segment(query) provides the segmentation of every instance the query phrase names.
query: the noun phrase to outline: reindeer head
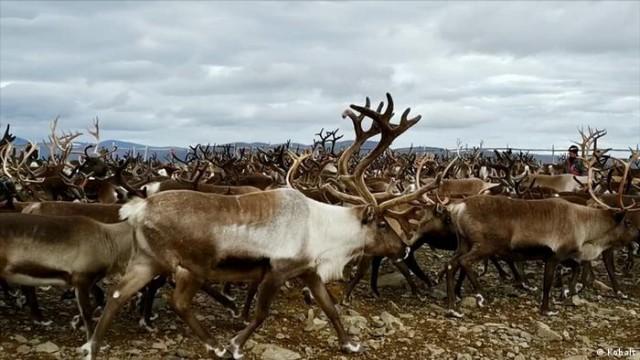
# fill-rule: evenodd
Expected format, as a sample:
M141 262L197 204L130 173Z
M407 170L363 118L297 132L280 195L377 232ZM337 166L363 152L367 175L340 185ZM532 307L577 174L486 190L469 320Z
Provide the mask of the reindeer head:
M437 188L440 182L441 175L434 181L408 194L393 197L380 203L365 182L365 176L370 165L384 153L396 138L418 122L422 116L408 118L410 109L404 110L399 124L392 124L394 104L391 95L387 93L387 107L382 101L376 110L370 109L370 101L368 97L364 106L353 105L342 113L343 118L350 118L353 124L356 137L353 143L343 151L336 164L337 175L330 183L326 183L321 187L344 203L352 204L358 213L367 234L363 244L363 252L367 254L396 258L404 255L411 238L408 224L404 217L393 210L419 199L428 191ZM381 135L376 147L356 162L354 158L364 143L375 135ZM287 183L291 186L296 186L293 177L300 165L310 154L300 156L290 153L294 161L287 176ZM372 120L370 128L365 130L362 123L365 118Z

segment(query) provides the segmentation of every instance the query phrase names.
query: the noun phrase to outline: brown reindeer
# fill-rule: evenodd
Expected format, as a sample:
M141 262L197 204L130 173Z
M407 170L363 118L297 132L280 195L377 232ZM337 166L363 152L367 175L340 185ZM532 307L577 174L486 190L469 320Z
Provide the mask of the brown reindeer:
M80 216L57 217L15 213L0 214L0 278L14 284L28 286L45 286L50 285L72 287L76 288L76 295L79 310L89 338L92 329L91 316L93 309L89 299L90 290L94 284L107 274L116 272L125 265L131 253L132 233L130 225L125 222L114 224L105 224Z
M638 228L633 225L627 215L627 211L636 204L625 207L619 192L618 208L609 207L594 195L591 185L592 169L589 166L588 189L593 198L603 209L582 206L558 199L528 200L512 199L500 196L475 196L447 206L458 238L459 246L456 254L447 266L448 305L452 315L461 316L454 309L453 276L460 267L468 277L477 294L478 304L482 305L485 299L480 292L480 287L472 267L475 262L490 256L495 256L516 261L538 259L544 260L545 266L541 312L545 314L553 314L549 306L549 294L553 280L556 266L566 260L572 260L578 263L591 260L615 247L625 245L639 236ZM624 167L629 168L628 162Z

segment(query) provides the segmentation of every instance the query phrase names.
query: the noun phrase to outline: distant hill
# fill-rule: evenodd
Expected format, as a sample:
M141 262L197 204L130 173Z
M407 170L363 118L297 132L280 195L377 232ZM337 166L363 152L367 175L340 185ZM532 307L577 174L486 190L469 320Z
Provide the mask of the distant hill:
M158 159L164 159L170 157L171 151L175 152L178 157L184 158L189 151L189 147L172 147L168 146L162 147L149 146L137 143L119 140L105 140L100 143L100 147L111 148L117 145L116 155L123 156L131 151L137 154L146 154L148 156L156 155ZM272 144L261 142L245 143L247 142L237 142L229 145L237 149L254 149L258 148L263 149L268 149L276 147L283 143L278 143ZM445 153L445 149L437 147L419 146L397 148L394 150L404 153L411 151L421 153L428 152L430 153L441 154ZM346 140L336 142L336 151L340 151L352 144L354 140ZM548 163L552 162L552 156L547 154L533 154L538 160L544 163ZM81 154L84 149L89 143L78 142L74 144L74 154ZM303 150L312 147L309 144L291 143L289 147L293 150ZM46 158L49 154L48 147L44 143L39 143L40 147L40 155ZM366 151L372 150L378 143L374 141L368 141L363 145L362 149ZM14 144L18 146L23 146L29 142L22 138L16 138ZM493 155L492 151L488 150L484 152L489 156ZM220 147L230 144L215 144Z

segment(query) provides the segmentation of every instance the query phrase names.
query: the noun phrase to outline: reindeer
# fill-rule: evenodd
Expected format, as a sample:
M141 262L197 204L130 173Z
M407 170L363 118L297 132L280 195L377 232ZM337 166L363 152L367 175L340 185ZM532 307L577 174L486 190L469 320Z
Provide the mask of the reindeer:
M119 211L122 205L116 204L83 203L52 201L42 202L31 203L25 206L21 213L27 214L57 216L85 216L105 224L113 224L121 222L119 218ZM138 323L143 327L149 329L154 316L152 313L152 305L155 294L159 288L163 286L166 282L166 278L156 278L148 284L141 299L140 310L142 317ZM233 316L238 317L238 311L234 303L209 284L204 284L202 289L225 307L230 310ZM39 321L42 321L42 315L39 310L34 290L33 288L23 287L24 292L27 297L27 302L30 306L33 317ZM104 306L104 296L102 291L95 283L92 288L92 292L98 306Z
M455 232L450 225L450 217L442 216L442 208L425 196L423 204L414 205L398 213L397 220L406 233L414 233L408 257L401 262L394 263L395 267L403 274L413 293L423 300L419 294L417 287L411 277L412 272L430 288L436 284L420 267L415 258L415 252L426 244L432 249L455 251L457 247L457 241ZM371 264L371 290L374 296L380 296L377 286L378 273L383 257L374 257L368 261L361 261L358 265L355 274L347 286L344 297L345 302L349 301L351 293L359 281L365 276L367 269ZM438 188L436 198L443 190L445 194L465 195L470 196L486 191L488 187L483 184L498 185L481 181L466 184L482 184L478 186L461 186L457 188L445 185L444 180ZM420 188L421 171L429 158L425 156L419 162L417 166L414 188ZM528 284L522 278L512 262L507 261L514 275L515 282L524 288L529 289ZM506 278L507 274L502 268L495 257L490 257L501 278ZM455 157L449 164L442 173L442 177L446 176L451 166L455 164L458 157ZM449 184L462 184L459 179L449 180ZM460 280L456 287L456 293L460 293L462 283ZM444 272L437 277L444 276Z
M106 275L116 272L125 265L131 253L132 233L130 225L125 222L114 224L104 224L82 216L57 217L15 213L0 214L0 278L14 284L28 286L45 286L49 285L71 287L75 287L78 307L85 326L87 338L91 336L93 307L90 302L89 295L92 286Z
M447 274L448 308L451 315L462 316L454 310L453 277L458 269L462 269L470 281L475 291L478 305L483 306L484 299L472 267L476 261L492 256L497 256L515 261L541 259L545 264L541 313L548 315L553 315L549 305L549 294L553 281L556 266L563 261L572 260L577 263L593 260L601 254L605 255L605 264L612 255L609 251L615 247L627 244L639 236L639 231L628 218L627 213L636 203L626 207L622 201L622 188L619 193L619 208L610 207L596 197L591 186L593 169L589 166L587 185L590 195L603 209L582 206L558 199L528 200L512 199L500 196L475 196L447 206L447 211L452 220L458 239L458 251L446 266ZM629 164L625 163L625 177L628 172Z
M392 124L393 104L391 96L387 93L388 105L383 113L381 104L376 111L370 109L368 98L365 106L350 105L359 115L347 110L343 115L352 119L357 139L341 156L338 162L340 178L354 194L348 194L332 189L343 197L359 199L360 206L346 207L324 204L307 198L297 190L289 188L232 196L180 191L161 192L144 200L136 199L124 205L120 213L135 229L136 249L125 275L109 299L92 337L82 348L87 357L94 360L108 326L123 303L148 281L158 274L171 274L176 283L173 299L174 309L205 345L207 350L214 350L217 356L240 358L242 345L267 317L269 307L278 289L288 278L299 277L304 281L335 328L342 350L348 352L362 351L360 345L352 341L344 330L324 283L342 276L342 269L352 258L365 255L381 255L397 258L405 255L407 244L390 228L387 218L391 207L414 200L435 186L431 183L410 194L406 194L379 204L364 184L364 174L368 166L402 133L419 121L420 116L408 120L409 108L405 111L399 124ZM209 335L202 327L191 310L192 297L206 279L260 281L255 318L224 347L215 349ZM381 139L376 148L357 164L353 174L348 173L349 158L366 140L381 133ZM366 131L361 127L365 116L373 120L371 128Z

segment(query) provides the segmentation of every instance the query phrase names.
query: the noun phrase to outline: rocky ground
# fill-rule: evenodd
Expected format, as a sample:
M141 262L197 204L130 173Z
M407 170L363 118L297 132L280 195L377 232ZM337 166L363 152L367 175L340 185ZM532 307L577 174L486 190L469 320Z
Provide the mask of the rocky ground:
M537 312L542 292L531 293L516 289L508 282L501 281L491 269L481 280L485 287L489 305L479 309L472 297L463 298L460 305L464 318L456 319L445 316L442 286L437 288L424 302L411 295L400 276L393 273L383 274L380 300L370 296L368 284L363 281L356 290L351 305L339 308L347 331L369 348L364 353L346 356L339 352L335 333L319 309L305 304L299 286L283 289L272 308L272 315L245 347L246 358L251 359L452 359L533 359L640 358L640 264L636 264L633 278L620 276L621 283L630 299L616 298L607 286L608 282L604 269L600 263L596 268L597 283L577 296L561 302L558 289L554 292L555 306L560 312L556 317L543 317ZM76 348L83 344L84 332L71 329L69 324L76 311L74 301L60 301L60 289L39 290L40 302L46 317L54 322L49 326L35 325L26 312L0 303L0 359L79 359ZM108 348L101 353L103 359L190 359L213 358L169 308L165 298L171 292L165 288L156 304L159 317L155 322L156 332L150 332L138 326L135 311L129 308L121 314L107 335ZM195 302L199 317L207 326L218 343L226 343L243 325L239 320L229 318L228 313L204 294L199 294ZM436 272L449 254L422 251L420 259L427 269ZM598 356L599 351L627 350L637 348L635 356ZM533 284L541 287L541 265L528 265ZM331 291L339 295L343 284L331 284ZM239 300L245 291L235 290ZM387 264L382 271L391 271Z

